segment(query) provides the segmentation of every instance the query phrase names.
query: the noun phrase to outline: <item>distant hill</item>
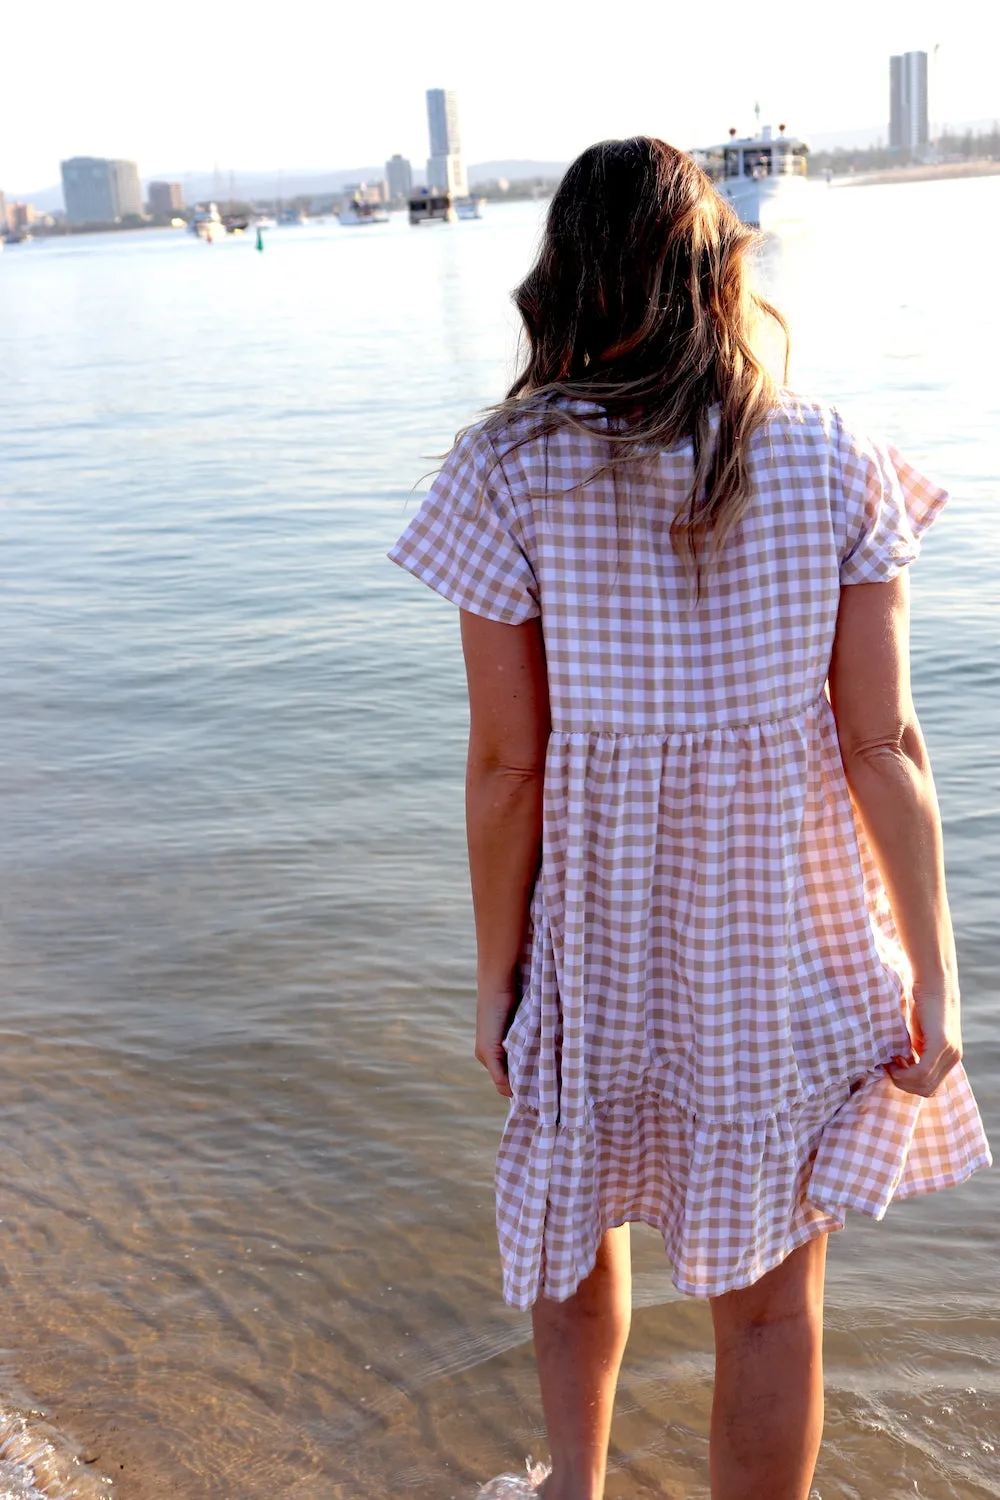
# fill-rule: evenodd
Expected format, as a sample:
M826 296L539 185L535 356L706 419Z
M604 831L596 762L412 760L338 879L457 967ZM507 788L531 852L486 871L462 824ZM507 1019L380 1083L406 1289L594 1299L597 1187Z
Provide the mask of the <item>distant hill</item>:
M519 160L506 159L474 164L467 167L470 184L485 183L503 178L510 182L529 181L538 178L549 180L559 180L569 164L565 161L554 162L549 161Z
M889 127L887 119L882 125L855 129L826 132L806 133L805 138L815 151L830 151L838 148L851 149L862 149L888 143ZM932 125L933 131L985 133L993 128L994 119L983 119L955 122L935 120Z
M839 147L846 149L863 149L874 146L880 141L885 142L888 137L888 121L882 125L830 132L806 132L805 137L811 148L817 151L833 150Z

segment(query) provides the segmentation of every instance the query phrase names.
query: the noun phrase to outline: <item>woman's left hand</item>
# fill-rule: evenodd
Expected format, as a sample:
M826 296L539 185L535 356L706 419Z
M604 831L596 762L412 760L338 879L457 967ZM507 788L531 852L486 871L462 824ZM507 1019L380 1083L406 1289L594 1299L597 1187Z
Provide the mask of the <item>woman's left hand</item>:
M513 1097L508 1077L506 1055L503 1043L517 1008L518 999L512 987L487 987L480 985L477 998L476 1058L487 1070L499 1094L508 1100Z

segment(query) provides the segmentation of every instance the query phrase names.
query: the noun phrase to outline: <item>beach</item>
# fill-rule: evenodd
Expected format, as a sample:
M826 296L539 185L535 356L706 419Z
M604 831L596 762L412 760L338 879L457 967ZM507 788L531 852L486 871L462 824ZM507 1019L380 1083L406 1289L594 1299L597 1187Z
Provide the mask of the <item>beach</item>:
M988 160L964 161L918 164L873 171L866 171L834 176L829 184L836 187L855 186L888 185L932 181L975 178L1000 174L1000 161Z
M251 1500L472 1500L478 1483L545 1451L527 1319L503 1308L493 1224L492 1167L504 1109L472 1055L473 944L461 814L466 705L455 612L384 560L456 430L504 392L517 348L509 291L529 263L545 204L489 206L482 221L439 227L306 225L214 245L156 230L10 247L0 266L0 367L5 373L0 682L6 731L0 770L4 1100L0 1217L5 1315L0 1410L58 1438L49 1496ZM811 221L764 249L762 276L793 325L792 385L861 417L953 493L913 576L914 688L941 798L966 1016L967 1066L995 1147L1000 1134L995 873L1000 852L998 401L994 366L1000 311L986 298L968 316L968 224L987 245L1000 231L1000 181L991 177L813 194ZM960 1189L892 1206L883 1225L856 1220L829 1247L827 1439L815 1481L821 1500L976 1500L999 1495L1000 1325L996 1291L997 1174L985 1172ZM705 1496L712 1369L708 1306L675 1294L657 1237L635 1232L636 1310L613 1441L607 1500Z

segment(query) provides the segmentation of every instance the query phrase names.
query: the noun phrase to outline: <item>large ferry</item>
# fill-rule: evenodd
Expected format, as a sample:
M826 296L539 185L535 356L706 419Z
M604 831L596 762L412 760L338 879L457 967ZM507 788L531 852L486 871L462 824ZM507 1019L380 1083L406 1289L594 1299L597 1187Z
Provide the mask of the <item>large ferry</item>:
M771 126L764 125L756 136L739 138L733 128L728 140L718 145L696 149L691 154L713 182L719 192L729 200L743 221L764 231L804 217L809 189L806 178L808 143L786 134L786 127L781 124L775 137Z

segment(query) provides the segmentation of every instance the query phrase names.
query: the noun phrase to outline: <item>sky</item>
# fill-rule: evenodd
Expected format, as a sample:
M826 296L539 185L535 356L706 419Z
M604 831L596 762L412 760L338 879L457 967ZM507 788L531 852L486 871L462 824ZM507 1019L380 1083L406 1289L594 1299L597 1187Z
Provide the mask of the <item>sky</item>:
M491 6L463 0L160 0L48 0L8 7L4 22L4 128L0 136L0 187L9 197L58 182L60 159L81 153L136 159L143 176L199 170L333 169L378 164L397 151L422 165L428 152L424 92L429 87L455 88L460 97L464 155L469 164L502 158L568 161L593 140L639 133L658 134L684 149L724 139L730 126L752 131L756 100L768 120L802 136L877 125L888 117L888 56L896 51L937 49L931 115L938 123L1000 116L1000 6L993 0L842 0L836 4L749 4L744 0L634 0L618 7L582 0L571 6L519 0Z

